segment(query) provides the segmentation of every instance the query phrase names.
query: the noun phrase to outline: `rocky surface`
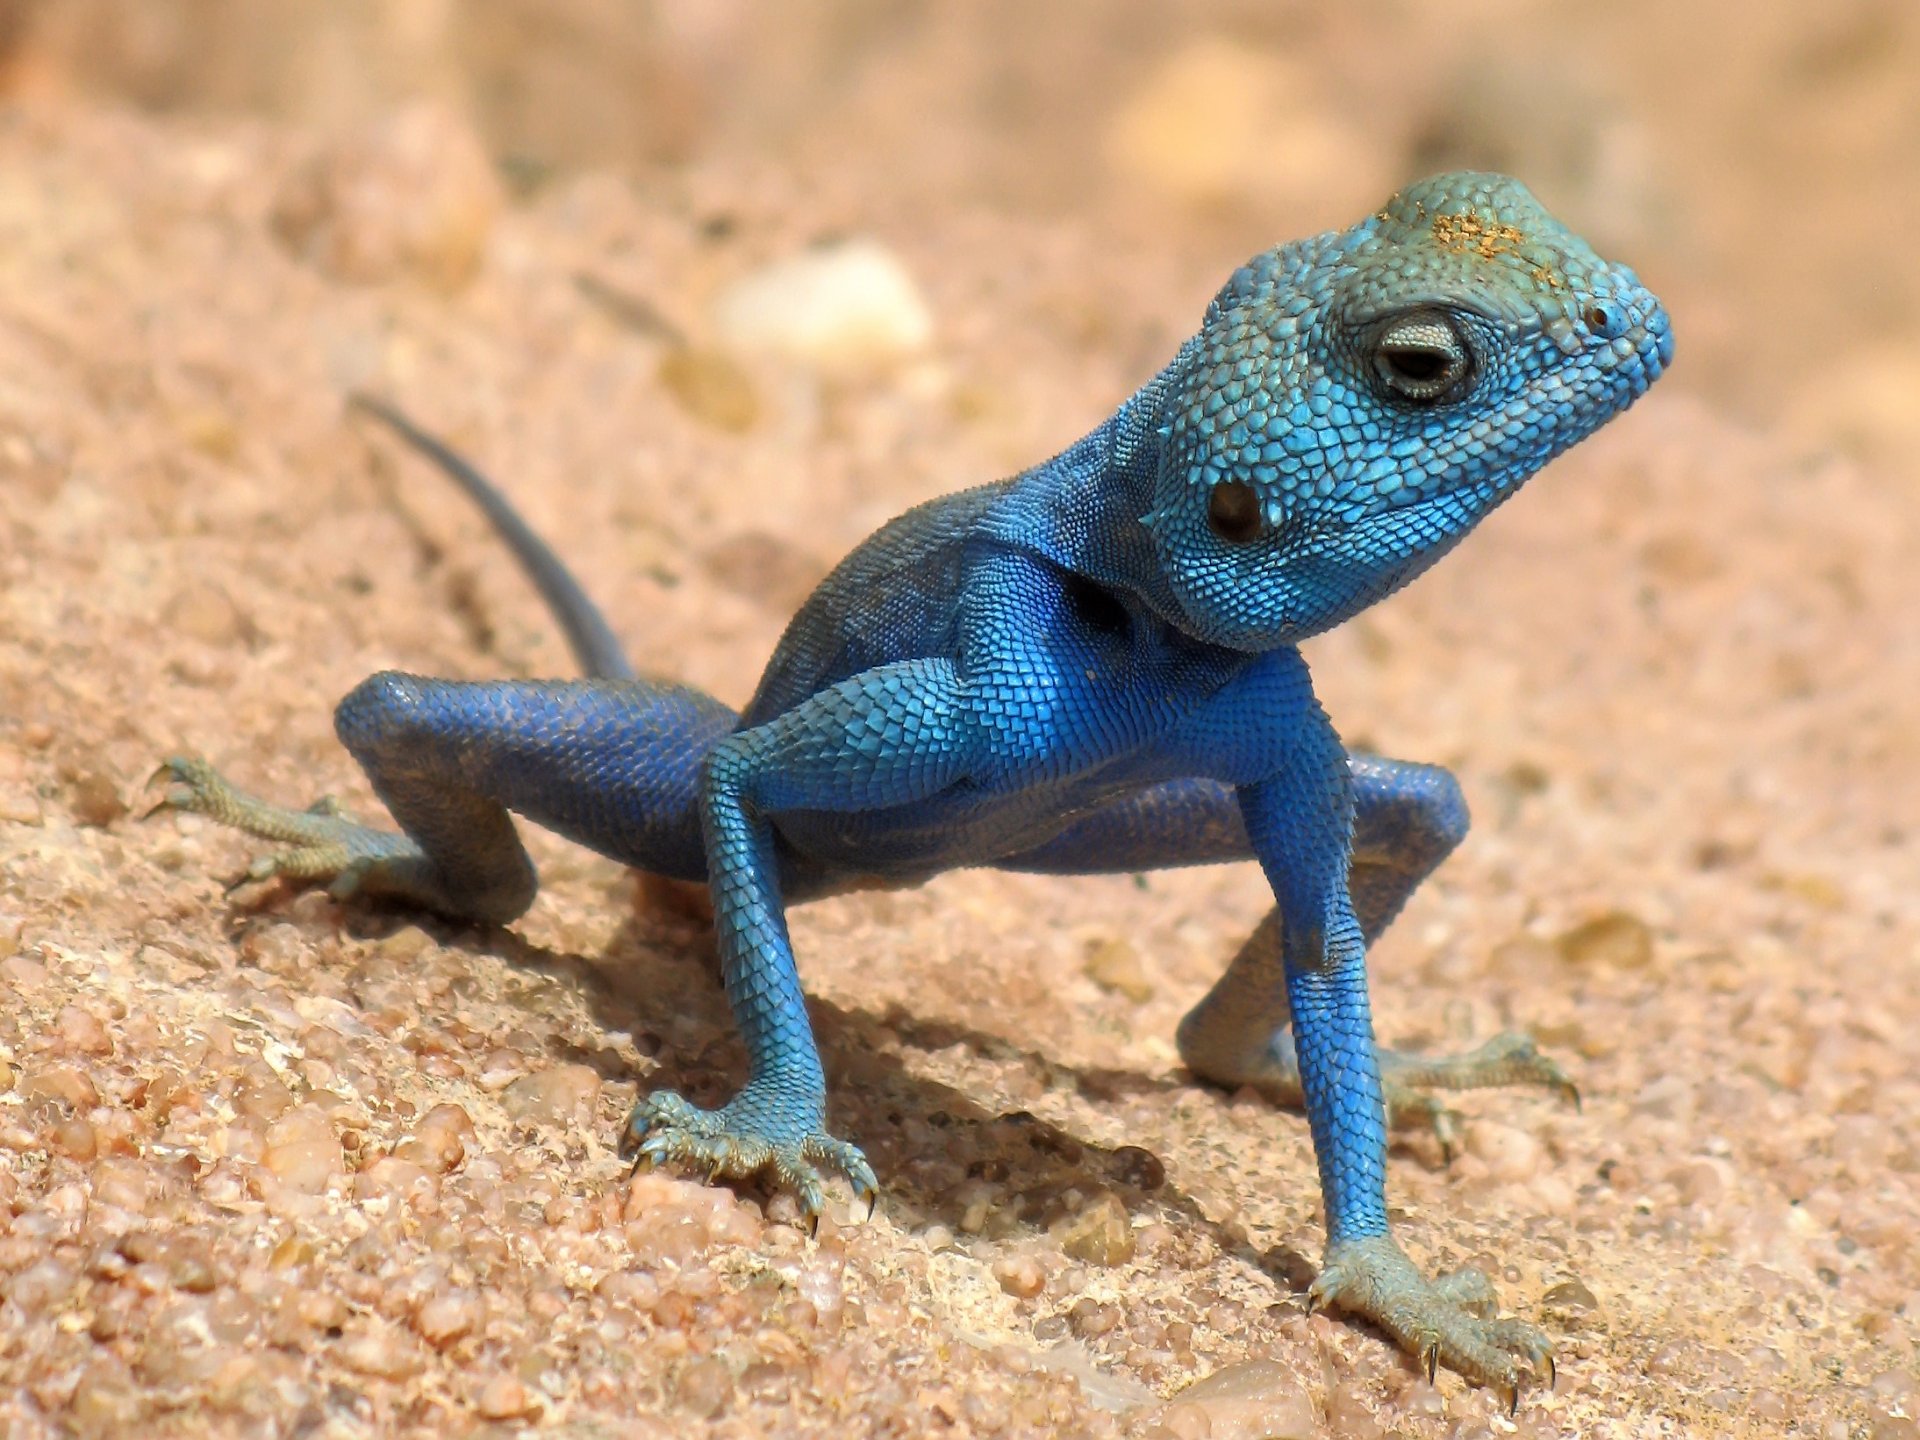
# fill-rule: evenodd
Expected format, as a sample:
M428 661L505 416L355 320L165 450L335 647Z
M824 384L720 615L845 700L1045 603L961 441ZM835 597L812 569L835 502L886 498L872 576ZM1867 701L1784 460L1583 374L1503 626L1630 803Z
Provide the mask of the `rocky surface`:
M1920 1434L1920 636L1917 275L1891 237L1916 198L1915 21L1893 4L1811 15L1695 7L1232 10L808 5L813 25L770 40L735 6L665 7L649 31L624 5L480 6L464 28L442 7L152 5L108 37L108 6L76 0L9 25L0 170L0 1419L6 1435L1060 1435L1164 1437L1792 1435L1907 1440ZM492 470L577 568L645 666L742 699L797 598L851 543L910 502L1026 464L1079 435L1170 353L1230 264L1272 239L1345 222L1411 172L1466 158L1518 170L1572 223L1634 261L1675 312L1680 364L1634 415L1557 465L1427 580L1312 650L1323 695L1350 740L1459 769L1477 828L1378 950L1376 1014L1390 1043L1455 1048L1524 1025L1576 1072L1585 1107L1515 1093L1466 1096L1463 1154L1405 1135L1390 1178L1403 1238L1428 1263L1478 1262L1560 1345L1560 1381L1517 1414L1301 1303L1322 1236L1305 1125L1185 1075L1170 1034L1266 903L1252 867L1073 882L978 873L794 913L841 1132L866 1146L887 1191L870 1223L840 1201L812 1239L787 1200L622 1169L612 1143L635 1090L665 1083L715 1101L741 1074L697 902L539 835L543 899L505 934L226 884L251 855L244 840L186 818L137 819L154 762L185 749L270 795L378 810L329 728L332 700L385 665L459 676L566 674L562 644L482 526L434 475L342 408L353 386L394 396ZM764 307L794 273L814 277L804 327Z

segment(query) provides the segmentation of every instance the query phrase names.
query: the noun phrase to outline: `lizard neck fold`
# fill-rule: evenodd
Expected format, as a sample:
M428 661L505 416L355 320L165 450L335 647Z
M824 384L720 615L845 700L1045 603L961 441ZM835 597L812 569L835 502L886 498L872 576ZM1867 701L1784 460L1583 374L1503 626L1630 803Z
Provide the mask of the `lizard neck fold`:
M1165 440L1169 396L1193 346L1191 341L1164 369L1132 396L1108 421L1065 451L1021 474L983 520L979 531L983 540L1032 554L1141 606L1167 625L1184 633L1183 615L1144 517L1151 507Z

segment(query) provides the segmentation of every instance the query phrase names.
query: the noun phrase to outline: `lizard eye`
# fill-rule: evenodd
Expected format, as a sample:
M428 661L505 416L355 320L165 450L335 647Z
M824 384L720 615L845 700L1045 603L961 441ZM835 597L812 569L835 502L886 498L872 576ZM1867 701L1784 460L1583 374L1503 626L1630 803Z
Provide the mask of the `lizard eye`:
M1225 481L1214 486L1209 495L1207 514L1209 527L1216 536L1232 544L1245 544L1257 539L1264 530L1263 506L1256 490L1245 482Z
M1430 405L1455 396L1464 386L1471 369L1471 354L1452 323L1440 315L1424 314L1395 321L1377 338L1372 361L1377 375L1389 391L1398 398L1417 405Z

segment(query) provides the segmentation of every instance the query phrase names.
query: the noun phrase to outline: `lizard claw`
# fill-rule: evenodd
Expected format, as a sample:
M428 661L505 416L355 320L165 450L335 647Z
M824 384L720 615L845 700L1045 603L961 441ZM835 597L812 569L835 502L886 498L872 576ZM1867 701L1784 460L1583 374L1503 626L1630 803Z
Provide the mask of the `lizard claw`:
M1514 1411L1527 1375L1544 1377L1551 1386L1555 1374L1551 1347L1543 1333L1527 1322L1495 1315L1496 1299L1491 1283L1477 1271L1463 1271L1431 1281L1425 1278L1388 1235L1330 1245L1326 1265L1309 1290L1309 1306L1343 1310L1372 1321L1412 1354L1432 1383L1442 1366L1499 1392Z
M637 1169L664 1163L705 1168L709 1184L723 1177L743 1178L764 1172L780 1187L794 1192L811 1233L815 1233L825 1203L823 1170L839 1172L851 1185L857 1198L867 1199L869 1219L877 1206L878 1181L860 1149L827 1133L819 1120L793 1115L798 1103L769 1086L761 1090L751 1085L729 1104L715 1111L700 1109L673 1092L659 1092L640 1101L633 1109L619 1143L619 1154Z

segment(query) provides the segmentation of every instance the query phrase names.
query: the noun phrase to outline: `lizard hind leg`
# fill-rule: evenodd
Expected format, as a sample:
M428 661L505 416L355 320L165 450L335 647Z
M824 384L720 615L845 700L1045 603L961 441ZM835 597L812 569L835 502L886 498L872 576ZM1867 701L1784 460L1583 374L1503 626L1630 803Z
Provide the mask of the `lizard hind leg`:
M1356 813L1348 891L1368 946L1389 925L1422 880L1443 862L1467 832L1467 812L1454 776L1440 767L1354 754L1348 758ZM997 862L1005 869L1057 874L1128 871L1249 859L1251 850L1234 790L1214 781L1191 779L1157 783L1099 808L1041 846ZM1182 1023L1178 1037L1182 1056L1197 1075L1230 1088L1252 1086L1280 1104L1299 1108L1303 1101L1281 961L1279 911L1273 911L1247 942L1211 992ZM1458 1141L1457 1118L1435 1092L1516 1085L1538 1085L1577 1099L1569 1077L1525 1035L1508 1031L1465 1055L1436 1057L1379 1050L1384 1097L1392 1124L1428 1126L1449 1155Z
M1369 947L1400 911L1413 892L1465 836L1469 819L1456 780L1440 767L1355 754L1349 760L1356 814L1348 891ZM1303 1099L1281 964L1279 913L1275 911L1256 929L1207 997L1182 1021L1178 1037L1182 1056L1196 1073L1221 1085L1255 1087L1278 1103L1298 1107ZM1524 1034L1506 1031L1465 1055L1431 1056L1378 1049L1383 1092L1390 1124L1429 1127L1449 1156L1458 1144L1458 1119L1435 1092L1522 1085L1543 1087L1577 1101L1577 1092L1565 1072Z
M544 682L453 682L387 672L371 677L346 697L336 711L336 729L401 827L402 834L363 825L322 805L301 812L235 790L201 761L174 758L161 768L171 781L159 807L197 812L287 848L256 858L245 876L324 884L338 896L384 898L481 923L504 924L525 911L536 891L537 879L510 817L515 811L625 864L680 879L705 880L697 797L699 769L708 751L734 725L733 711L695 690L635 680Z

